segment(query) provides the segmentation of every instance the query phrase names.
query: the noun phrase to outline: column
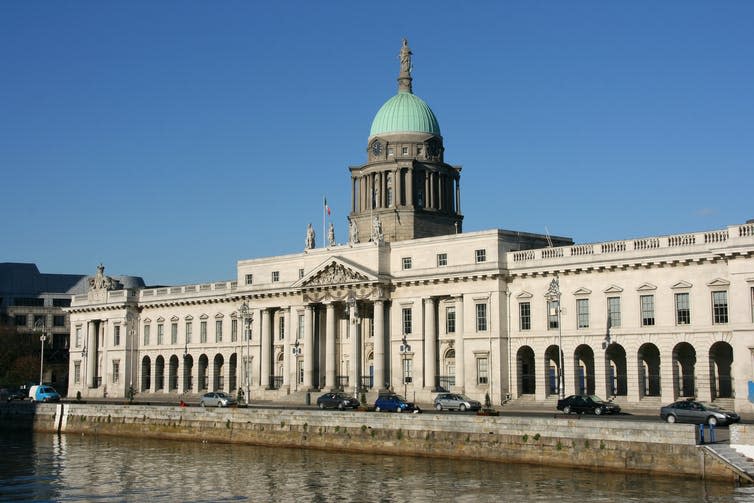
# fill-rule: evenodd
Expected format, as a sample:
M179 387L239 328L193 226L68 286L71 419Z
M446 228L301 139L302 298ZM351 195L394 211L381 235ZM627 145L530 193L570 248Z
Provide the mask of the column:
M305 389L309 390L313 388L313 376L314 360L313 323L313 309L311 305L306 305L304 313L304 338L303 342L304 346L304 368L303 385Z
M455 306L456 314L456 335L455 339L456 357L456 385L459 389L461 393L465 392L465 361L464 338L464 308L463 295L456 298Z
M325 385L326 389L331 390L336 387L336 373L335 354L336 350L335 337L335 307L333 302L326 305L326 329L325 352Z
M595 394L601 397L604 397L608 399L612 396L609 392L611 389L611 383L608 382L608 362L605 355L605 351L598 350L594 352L594 368L595 390Z
M87 323L87 353L86 372L89 388L96 388L97 378L97 370L98 336L99 321L91 321Z
M710 370L710 359L706 357L697 358L694 368L694 382L695 394L698 400L708 402L712 402L712 392L710 384L711 373ZM705 347L704 355L709 355L709 348ZM697 351L697 355L702 354L702 351Z
M400 171L401 170L397 169L393 171L393 195L392 208L397 208L400 204L401 187L400 178Z
M457 214L461 214L461 208L460 187L460 178L456 178L456 206L455 204Z
M272 332L271 317L270 309L263 309L261 313L262 315L261 320L260 359L261 363L260 374L261 379L260 384L263 389L268 389L270 385L271 353Z
M414 204L413 189L413 178L414 174L413 172L413 168L408 168L406 172L406 206L413 208Z
M424 387L433 390L436 388L437 382L436 378L437 374L436 358L437 346L437 333L435 323L435 310L436 304L435 299L430 297L424 300L424 358L425 362L424 383Z
M358 390L360 385L361 353L361 340L359 327L360 327L359 321L357 318L357 313L356 304L354 304L349 306L349 335L351 342L352 353L350 374L349 378L351 386L354 390Z
M281 316L283 316L286 334L283 340L283 355L284 359L283 372L283 386L290 386L291 362L295 362L295 357L292 353L291 345L288 341L292 338L295 338L295 333L292 325L291 324L292 314L292 309L290 306L281 311Z
M374 302L374 387L378 390L386 389L385 368L385 354L384 321L384 303L381 299Z
M661 403L671 403L675 401L676 397L675 391L674 376L675 373L673 368L674 366L672 354L672 349L665 351L660 347L660 383Z

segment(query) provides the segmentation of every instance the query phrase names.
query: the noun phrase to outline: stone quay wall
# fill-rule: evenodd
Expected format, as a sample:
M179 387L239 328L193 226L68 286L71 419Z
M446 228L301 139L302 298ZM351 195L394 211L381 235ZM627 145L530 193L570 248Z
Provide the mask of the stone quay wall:
M734 481L737 477L726 465L706 455L695 443L695 425L687 425L630 421L603 421L579 420L577 416L532 417L426 413L412 414L252 408L208 409L193 407L66 403L62 404L17 404L0 407L0 427L28 427L38 431L101 435L134 436L197 442L237 443L290 448L306 448L379 454L457 458L684 477L692 477Z

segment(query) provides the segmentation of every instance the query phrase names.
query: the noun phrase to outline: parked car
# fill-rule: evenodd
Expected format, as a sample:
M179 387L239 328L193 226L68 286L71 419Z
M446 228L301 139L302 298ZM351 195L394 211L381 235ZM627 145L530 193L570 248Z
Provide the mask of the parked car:
M620 412L620 407L616 404L604 400L594 395L572 395L563 399L559 399L557 403L557 410L561 410L566 414L575 413L579 414L586 413L591 413L596 415L609 414L616 414Z
M223 392L208 392L203 395L200 400L200 406L205 407L209 406L224 407L232 406L237 404L236 400L229 395Z
M347 408L355 408L359 407L360 403L357 399L342 392L330 392L324 394L317 398L316 404L320 409L331 408L336 408L340 410L343 410Z
M32 402L59 402L61 398L60 394L56 391L53 387L45 385L35 385L30 387L29 392L29 397Z
M466 396L461 394L447 393L441 393L436 396L434 400L434 405L437 411L445 409L450 410L458 410L462 412L469 410L471 411L480 410L482 405L479 401L473 400Z
M6 399L7 401L18 400L25 400L27 397L27 393L23 390L19 388L9 389Z
M384 411L393 412L407 412L420 413L421 409L413 403L408 401L401 396L393 394L388 395L386 394L378 397L374 405L376 412Z
M660 412L660 417L669 423L683 422L699 424L720 425L726 425L739 422L740 417L737 413L723 409L707 403L690 399L680 401L661 407Z

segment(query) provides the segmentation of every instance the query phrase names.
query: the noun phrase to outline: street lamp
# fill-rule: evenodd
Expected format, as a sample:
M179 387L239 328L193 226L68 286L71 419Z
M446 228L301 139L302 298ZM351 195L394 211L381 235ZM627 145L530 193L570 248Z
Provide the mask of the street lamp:
M564 398L564 380L563 357L562 337L561 308L561 293L559 287L559 280L557 276L551 280L551 282L546 295L547 300L556 304L555 310L557 315L558 335L559 366L558 379L558 390L560 398Z
M295 390L297 393L297 386L299 378L298 356L301 352L300 344L298 340L296 340L292 348L292 354L294 357L294 365L295 379L294 377L295 385Z
M44 346L47 336L45 330L45 319L39 319L34 322L34 332L41 332L40 338L41 344L40 372L39 384L42 385L43 383L44 352Z
M244 301L238 311L240 317L241 317L244 334L247 344L247 356L245 364L246 365L245 388L245 404L249 406L250 384L250 351L251 331L251 327L253 319L253 316L246 301Z
M411 349L410 345L407 342L405 334L402 339L402 343L400 347L400 352L402 356L402 368L404 387L404 398L406 398L407 392L407 385L409 378L406 367L407 357Z

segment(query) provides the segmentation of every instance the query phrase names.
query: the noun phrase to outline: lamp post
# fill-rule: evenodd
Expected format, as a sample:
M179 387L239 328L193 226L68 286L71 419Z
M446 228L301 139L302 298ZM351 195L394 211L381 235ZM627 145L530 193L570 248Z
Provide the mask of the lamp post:
M407 384L408 380L406 364L408 354L411 350L410 346L407 342L405 334L402 339L402 343L400 347L400 352L402 356L402 370L404 386L404 398L406 398L407 390Z
M292 349L292 354L294 358L294 371L295 375L294 379L295 385L294 383L295 388L294 391L297 392L297 388L299 377L298 357L301 353L300 343L296 339Z
M34 332L41 332L40 338L41 344L40 372L39 384L42 385L43 383L44 352L44 346L47 336L45 330L45 319L39 319L34 322Z
M245 377L245 404L249 406L250 384L250 350L251 328L253 317L249 309L248 303L244 300L238 311L240 317L241 317L244 334L247 344L247 355L245 364L246 368Z
M559 287L559 280L557 276L551 280L551 282L546 295L547 300L556 304L555 310L556 308L558 331L558 349L559 353L558 392L560 398L564 398L564 379L563 358L562 337L561 308L561 293Z

